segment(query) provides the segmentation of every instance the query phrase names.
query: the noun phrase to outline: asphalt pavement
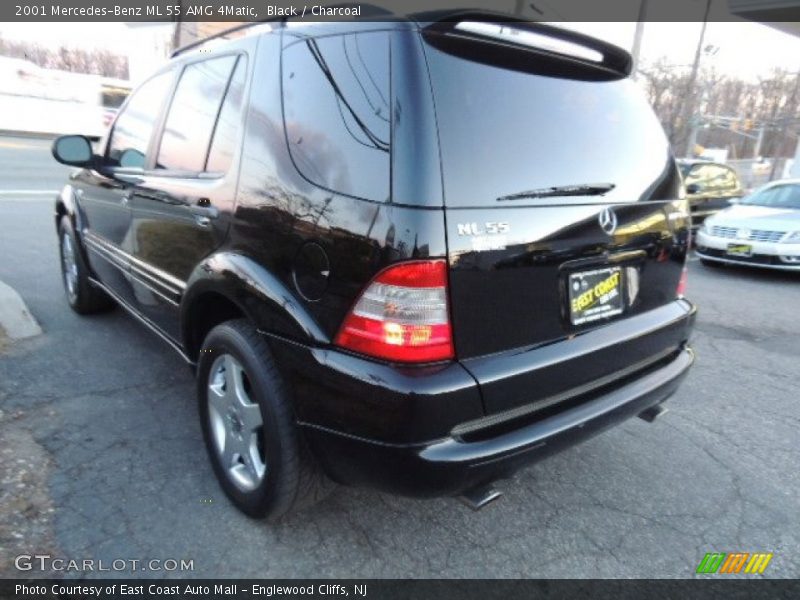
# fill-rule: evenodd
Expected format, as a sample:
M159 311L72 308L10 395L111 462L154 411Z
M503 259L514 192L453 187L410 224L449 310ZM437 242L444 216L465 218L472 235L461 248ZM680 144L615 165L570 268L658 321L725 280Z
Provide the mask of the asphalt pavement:
M691 577L706 552L774 552L764 577L800 577L800 433L799 379L800 373L800 275L709 267L690 262L689 296L700 308L693 344L699 358L688 379L668 404L670 412L652 425L636 419L530 468L500 485L505 497L477 513L453 499L412 500L360 489L339 488L325 503L272 525L251 520L234 510L219 490L205 454L195 406L193 377L188 368L164 343L120 310L83 318L68 310L59 275L51 191L60 188L67 170L53 163L44 140L0 137L0 279L17 289L42 327L44 335L15 344L0 356L0 439L6 427L5 449L15 447L24 476L0 478L0 498L20 486L18 510L0 524L0 574L26 576L36 573L15 571L11 562L20 553L100 560L192 559L194 577ZM177 571L135 571L136 576L161 577L178 574Z

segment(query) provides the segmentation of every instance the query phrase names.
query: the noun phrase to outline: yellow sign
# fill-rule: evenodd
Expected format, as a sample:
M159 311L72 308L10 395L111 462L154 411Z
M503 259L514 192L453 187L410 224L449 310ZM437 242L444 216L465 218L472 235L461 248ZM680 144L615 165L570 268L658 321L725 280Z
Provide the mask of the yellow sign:
M592 288L584 292L580 295L572 300L572 308L573 312L577 312L582 311L592 306L598 302L611 292L618 288L620 281L620 271L616 271L603 280L599 282Z

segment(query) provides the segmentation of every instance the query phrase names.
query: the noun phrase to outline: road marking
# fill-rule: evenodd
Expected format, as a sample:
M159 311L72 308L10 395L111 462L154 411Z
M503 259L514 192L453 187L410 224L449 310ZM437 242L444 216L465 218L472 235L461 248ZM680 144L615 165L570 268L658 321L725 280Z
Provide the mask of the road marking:
M26 143L10 142L0 142L0 148L24 149L27 150L39 150L47 146L24 144Z
M33 203L48 202L52 202L59 193L59 190L0 190L0 203L4 204L18 202Z
M9 196L32 195L49 195L58 194L60 190L0 190L0 196Z

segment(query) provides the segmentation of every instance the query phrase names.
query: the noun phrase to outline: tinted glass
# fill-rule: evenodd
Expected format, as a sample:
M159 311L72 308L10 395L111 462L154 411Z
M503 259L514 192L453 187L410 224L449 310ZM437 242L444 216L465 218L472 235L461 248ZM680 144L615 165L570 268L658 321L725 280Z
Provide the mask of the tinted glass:
M240 57L229 85L215 128L206 166L206 171L224 173L228 170L232 161L235 151L238 145L241 115L246 77L246 61L245 57Z
M722 172L721 175L721 188L727 191L731 191L735 190L738 186L738 179L735 172L731 169L726 167L721 167Z
M446 205L451 206L498 206L497 198L526 191L546 189L555 186L613 184L614 188L606 194L588 197L584 201L634 201L678 192L674 182L677 174L663 130L641 91L631 80L589 81L527 73L472 61L426 46L432 81L441 145ZM515 205L536 204L536 200L515 200ZM490 47L483 58L491 60Z
M389 36L384 31L304 40L284 50L283 65L284 113L286 134L292 157L299 171L311 182L338 192L382 202L389 198L390 129L389 60Z
M170 107L160 145L155 168L183 171L203 172L210 141L214 127L236 57L226 56L188 65L183 71Z
M134 92L129 102L119 115L114 125L108 147L107 161L112 165L127 167L144 167L148 145L171 82L172 73L168 72L160 74L144 83L139 89Z
M764 189L751 195L743 200L742 204L756 205L782 209L800 210L800 186L796 185L781 185Z
M118 108L122 105L129 94L130 90L125 88L121 88L107 85L103 85L101 89L101 103L104 108Z
M737 186L737 179L735 173L730 169L720 165L711 164L697 166L691 171L685 181L686 185L694 183L700 185L702 192L724 192L734 190Z
M685 178L685 185L695 184L700 186L702 190L708 189L709 183L712 178L712 174L709 165L701 165L693 167Z

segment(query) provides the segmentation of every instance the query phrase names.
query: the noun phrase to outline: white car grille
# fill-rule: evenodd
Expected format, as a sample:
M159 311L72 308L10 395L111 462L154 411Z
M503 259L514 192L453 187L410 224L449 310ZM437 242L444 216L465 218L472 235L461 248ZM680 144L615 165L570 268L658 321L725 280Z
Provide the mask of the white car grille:
M721 226L713 226L711 232L713 236L734 239L738 238L761 242L778 242L787 233L782 231L778 231L747 229L747 235L742 238L739 234L744 228L729 227Z

